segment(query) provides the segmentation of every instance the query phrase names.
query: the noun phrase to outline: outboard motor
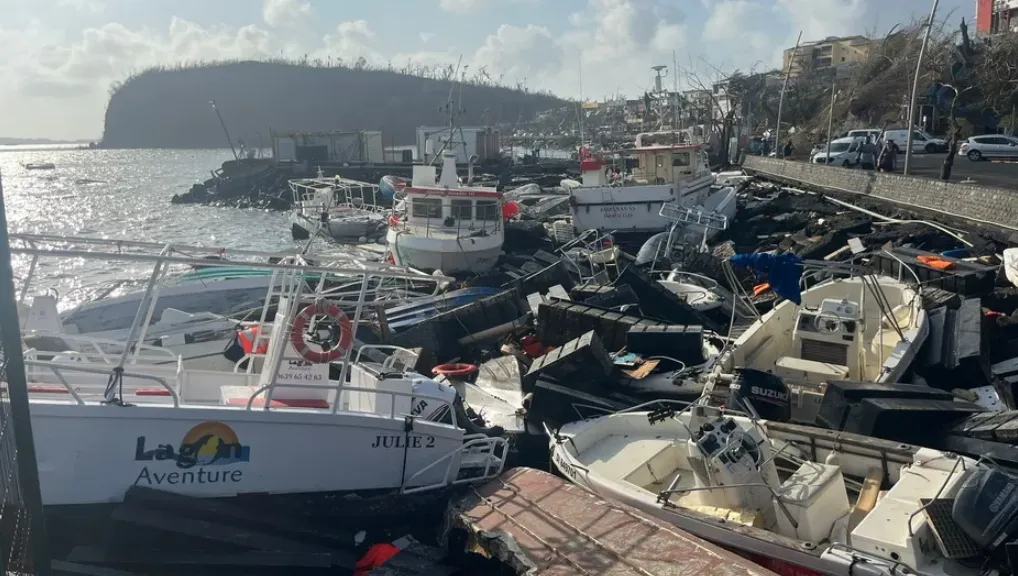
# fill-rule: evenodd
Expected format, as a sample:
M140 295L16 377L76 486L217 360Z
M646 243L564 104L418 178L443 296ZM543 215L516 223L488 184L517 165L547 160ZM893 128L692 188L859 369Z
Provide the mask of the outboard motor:
M952 511L952 517L957 525L985 552L1002 562L1006 562L1002 554L1002 546L1018 539L1018 478L995 468L976 468L970 472L956 495Z
M478 425L467 413L462 396L451 386L422 376L412 380L413 393L443 398L455 413L457 425L462 428L469 434L482 434L489 437L499 437L504 435L504 429L498 426L488 428ZM451 424L452 420L446 404L434 402L426 398L418 398L416 396L412 399L411 414L421 419L447 423Z
M786 422L790 419L791 411L790 392L788 387L782 379L774 374L752 369L740 369L735 372L733 381L730 385L729 408L750 412L755 411L760 418L775 421ZM752 406L753 410L747 410L747 402Z

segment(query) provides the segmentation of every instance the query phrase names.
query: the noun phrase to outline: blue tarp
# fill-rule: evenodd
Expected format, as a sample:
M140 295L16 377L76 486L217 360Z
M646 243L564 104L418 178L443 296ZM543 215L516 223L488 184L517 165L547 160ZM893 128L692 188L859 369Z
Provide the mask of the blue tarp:
M777 255L760 253L762 254L737 254L731 257L730 261L733 268L746 268L766 274L769 285L776 294L793 302L797 305L801 304L801 293L800 284L803 272L803 264L801 259L793 254L783 254Z

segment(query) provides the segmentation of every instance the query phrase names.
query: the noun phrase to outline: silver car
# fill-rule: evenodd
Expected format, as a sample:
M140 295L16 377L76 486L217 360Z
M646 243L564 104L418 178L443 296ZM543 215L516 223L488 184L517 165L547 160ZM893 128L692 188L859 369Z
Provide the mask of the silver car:
M971 137L960 145L959 153L967 156L969 160L973 162L991 158L1018 158L1018 138L1004 135L984 135Z

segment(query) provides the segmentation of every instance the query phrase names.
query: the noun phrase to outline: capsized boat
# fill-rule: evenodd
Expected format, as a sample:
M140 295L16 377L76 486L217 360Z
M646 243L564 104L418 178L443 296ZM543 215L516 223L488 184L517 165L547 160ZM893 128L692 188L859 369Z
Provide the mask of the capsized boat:
M298 254L275 263L241 262L233 250L168 244L156 249L149 243L59 237L59 241L43 242L38 236L25 243L12 234L12 253L37 258L89 259L150 263L154 270L120 354L100 360L47 358L26 350L25 359L31 415L43 503L48 507L121 503L128 487L138 485L170 490L190 497L226 498L254 492L268 499L286 495L339 503L335 496L350 493L413 494L494 477L504 467L505 439L472 433L462 427L454 393L412 371L413 353L397 347L362 346L354 353L354 334L367 316L369 288L380 282L409 296L422 285L449 282L450 278L349 258L332 266L310 265ZM189 265L204 254L218 255L208 266L245 266L273 271L250 353L230 370L200 370L152 356L133 344L143 340L161 273L171 267ZM323 282L306 282L311 274L344 276L356 280L359 288L353 299L337 300L323 289ZM277 299L275 318L269 322L269 300ZM368 359L380 351L387 353L382 361ZM416 383L434 384L431 395Z
M719 359L707 387L741 381L735 374L738 368L745 374L768 374L782 379L789 391L776 394L791 394L791 418L796 421L813 424L829 380L846 380L896 384L904 376L928 335L929 328L919 289L893 277L864 274L824 281L800 292L803 271L810 266L837 271L830 263L811 263L790 255L734 255L732 265L745 265L767 270L769 283L777 294L786 298L742 333Z
M289 185L293 195L293 210L291 214L292 235L296 239L308 238L321 231L336 241L357 241L362 238L378 235L384 227L385 217L384 210L378 203L380 194L378 185L338 177L326 178L319 167L318 177L290 180Z
M786 423L752 419L696 404L687 410L665 409L650 412L634 409L566 425L551 434L552 461L563 476L603 497L635 507L713 543L756 559L777 573L841 576L918 574L924 576L971 576L1009 572L1003 544L1016 541L1018 521L1018 477L966 457L911 445Z
M499 259L504 239L504 230L502 218L502 195L496 188L461 185L456 173L456 154L445 151L441 175L436 183L435 166L414 166L412 183L403 189L404 198L398 202L390 219L386 238L389 252L395 264L422 270L439 270L445 273L483 273L492 269Z

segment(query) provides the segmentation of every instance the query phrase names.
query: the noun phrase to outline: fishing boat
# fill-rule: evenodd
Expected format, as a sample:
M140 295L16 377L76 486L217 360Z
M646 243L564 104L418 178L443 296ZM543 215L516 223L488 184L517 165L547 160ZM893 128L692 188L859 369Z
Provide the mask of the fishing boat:
M826 262L804 261L792 255L735 255L731 260L732 266L744 266L767 272L771 288L785 299L747 328L717 361L708 389L719 383L738 384L740 372L762 386L768 375L779 378L788 389L772 392L779 395L791 394L791 419L812 425L819 410L829 380L845 380L895 384L902 379L928 335L929 327L919 288L913 288L902 279L885 276L875 276L850 268L841 271L854 275L825 280L804 291L800 289L804 274L839 272L839 266ZM909 270L902 264L902 272L907 278ZM918 279L913 276L915 286L919 286Z
M51 170L55 169L55 165L53 163L45 162L39 163L28 163L24 164L25 169L30 170Z
M706 224L723 218L727 222L735 217L736 193L734 187L712 188L714 182L704 144L690 142L686 133L678 130L637 134L635 147L630 153L635 161L631 174L609 174L604 162L586 150L582 151L580 161L583 185L569 189L573 227L577 232L589 229L610 230L620 233L653 234L669 230L677 221L687 222L699 234L709 229L709 237L724 228L716 224Z
M260 254L253 262L229 249L116 241L60 237L60 242L45 242L36 236L30 243L12 234L12 253L38 259L92 259L111 262L149 263L154 267L120 355L99 362L85 357L63 360L25 350L28 393L43 502L48 508L102 506L121 502L129 486L145 486L203 498L232 498L255 492L267 501L283 496L340 505L343 493L414 495L496 476L504 465L505 439L468 432L453 393L413 372L414 353L393 346L362 346L354 353L355 334L370 313L369 297L379 283L411 299L422 287L449 282L451 278L348 258L329 265L311 265L299 254L268 264ZM164 356L157 361L141 346L157 297L158 279L169 269L189 265L208 253L218 257L203 263L212 267L247 267L271 270L270 282L258 322L251 325L252 349L229 370L193 370L180 360L167 364ZM323 289L324 282L307 282L308 275L343 277L358 288L339 297ZM270 301L276 301L274 316L270 315Z
M384 227L385 217L383 208L378 205L379 187L372 184L338 177L326 178L319 167L317 177L291 180L289 184L293 195L293 209L291 213L291 229L294 239L305 239L321 233L337 241L348 242L378 235Z
M1018 477L973 459L926 448L798 425L759 420L696 404L685 409L667 408L649 412L640 407L566 425L551 433L552 462L566 478L598 495L642 510L701 538L754 559L780 574L847 576L876 575L969 576L1010 573L1003 545L1015 541L1018 519Z
M438 270L444 273L483 273L492 269L499 259L504 239L502 216L502 195L496 188L471 186L470 176L466 185L461 185L456 173L456 155L448 151L442 154L443 160L441 173L436 183L436 168L432 166L414 166L412 182L403 189L403 198L398 202L390 219L386 238L390 256L395 264L422 270Z

